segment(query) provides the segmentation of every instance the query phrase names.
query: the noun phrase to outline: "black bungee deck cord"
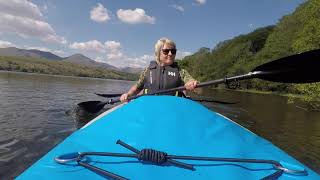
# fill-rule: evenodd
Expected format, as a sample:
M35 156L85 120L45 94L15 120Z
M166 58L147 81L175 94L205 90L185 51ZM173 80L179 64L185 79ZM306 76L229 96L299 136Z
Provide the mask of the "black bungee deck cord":
M89 164L83 161L83 158L90 155L99 156L129 157L136 158L142 162L147 162L152 163L158 165L162 165L168 163L183 168L191 170L196 170L192 165L177 161L173 159L189 160L210 161L238 162L247 163L257 163L272 164L277 171L267 176L262 178L261 180L276 180L284 173L296 175L303 176L309 175L305 169L301 170L294 170L288 169L284 167L277 161L272 160L256 159L229 158L205 157L185 156L169 155L164 152L152 149L142 149L141 151L127 144L120 140L119 139L116 143L130 150L136 154L115 153L105 152L80 152L71 154L67 154L56 157L55 161L61 164L65 164L72 161L76 161L78 164L106 177L118 180L129 180L126 178L121 176L105 170L99 168ZM72 158L69 157L72 156Z

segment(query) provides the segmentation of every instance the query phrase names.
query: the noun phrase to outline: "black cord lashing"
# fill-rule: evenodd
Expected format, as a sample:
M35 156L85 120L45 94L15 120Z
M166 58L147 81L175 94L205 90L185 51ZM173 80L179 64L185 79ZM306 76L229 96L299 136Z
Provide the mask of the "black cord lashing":
M70 161L76 161L80 165L85 167L97 173L110 178L118 180L126 180L127 178L121 176L105 170L99 168L95 166L91 165L82 158L89 155L102 156L127 157L136 158L142 162L150 162L157 165L162 165L167 162L176 166L191 170L195 170L192 164L187 164L183 162L177 161L178 159L183 160L211 161L235 162L258 163L272 164L277 171L267 176L262 178L261 180L277 180L283 173L287 173L301 176L302 175L304 176L309 175L305 169L302 170L288 169L284 167L278 162L273 160L255 159L230 158L208 157L185 156L169 155L165 152L159 151L152 149L142 149L141 151L125 143L118 139L117 143L126 148L134 152L135 154L116 153L106 152L84 152L72 153L76 155L69 159L64 157L64 155L54 158L59 163L64 164Z
M151 162L156 164L160 165L166 162L167 162L167 153L151 149L142 149L138 154L138 159L141 161Z

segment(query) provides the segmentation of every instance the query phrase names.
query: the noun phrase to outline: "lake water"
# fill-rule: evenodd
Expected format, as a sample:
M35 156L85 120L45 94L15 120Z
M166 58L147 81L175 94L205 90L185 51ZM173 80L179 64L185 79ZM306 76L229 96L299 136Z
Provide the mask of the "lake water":
M57 76L7 72L0 72L0 164L0 179L10 179L17 176L70 134L85 124L81 119L90 119L94 117L81 117L77 116L77 103L90 100L103 100L103 98L97 96L93 93L114 93L126 91L135 82L112 80ZM202 103L207 107L223 114L257 134L267 139L300 161L319 173L320 173L320 112L309 112L304 109L305 104L301 102L290 104L287 103L287 98L273 95L266 95L228 91L221 91L204 89L201 96L213 97L217 100L233 102L237 101L238 103L230 105L215 103Z

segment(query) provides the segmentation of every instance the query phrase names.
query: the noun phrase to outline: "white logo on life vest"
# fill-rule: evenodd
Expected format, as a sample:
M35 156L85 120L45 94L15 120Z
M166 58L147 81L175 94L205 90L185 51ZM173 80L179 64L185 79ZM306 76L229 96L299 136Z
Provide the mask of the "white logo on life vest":
M168 75L171 76L175 76L175 72L168 72Z

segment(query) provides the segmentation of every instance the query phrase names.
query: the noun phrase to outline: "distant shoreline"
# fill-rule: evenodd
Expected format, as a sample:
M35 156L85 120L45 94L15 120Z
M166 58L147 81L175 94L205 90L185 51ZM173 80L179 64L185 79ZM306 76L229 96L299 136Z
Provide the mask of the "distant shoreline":
M90 77L74 76L65 75L53 74L39 73L29 72L13 71L4 70L0 70L0 73L12 73L19 74L36 75L46 76L59 77L73 78L88 79L103 80L118 81L122 81L133 82L136 80L131 80L115 79L100 78Z
M24 72L29 73L33 73L53 75L58 75L80 77L98 78L105 79L130 80L138 80L138 74L124 72L105 68L101 67L91 67L84 65L73 63L72 62L54 61L46 59L27 57L5 56L0 56L0 70L3 71Z

